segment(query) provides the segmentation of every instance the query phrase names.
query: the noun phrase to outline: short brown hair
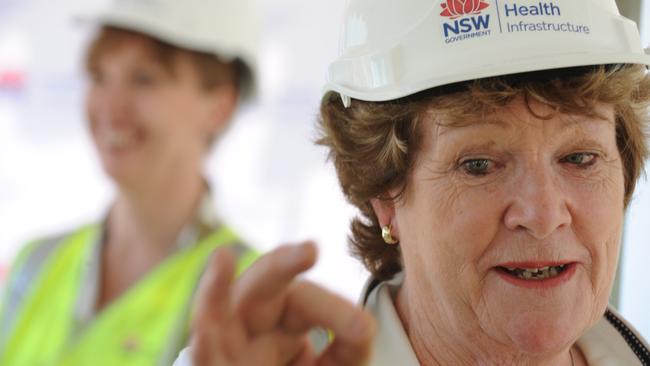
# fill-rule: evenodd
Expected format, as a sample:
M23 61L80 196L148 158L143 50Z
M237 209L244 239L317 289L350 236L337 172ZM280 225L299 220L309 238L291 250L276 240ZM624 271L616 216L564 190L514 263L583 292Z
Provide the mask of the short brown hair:
M99 59L105 54L120 46L125 39L132 38L138 38L146 41L150 46L156 61L160 62L161 66L173 76L174 64L177 55L186 54L189 58L190 62L197 72L203 89L209 91L225 84L231 84L238 88L247 71L246 65L238 59L226 62L213 54L191 50L179 47L138 32L111 26L104 26L88 48L86 58L86 69L90 73L96 70Z
M518 98L523 98L530 112L542 119L549 119L560 113L594 116L596 103L612 104L615 109L617 146L622 157L625 183L625 207L629 203L648 154L648 148L645 141L648 118L647 108L650 103L650 76L642 65L608 65L547 71L490 78L436 88L396 100L381 102L368 102L353 100L349 109L343 106L339 94L331 92L322 99L320 123L322 135L318 143L329 147L342 189L347 199L360 210L360 215L352 220L350 241L353 254L361 260L374 277L380 280L388 279L401 270L401 260L397 246L387 245L382 241L380 224L370 204L371 198L396 199L400 197L381 198L388 191L396 188L404 192L421 143L421 127L426 111L435 111L436 115L455 121L471 120L475 116L493 112ZM538 116L530 108L533 101L549 106L554 112L548 116Z

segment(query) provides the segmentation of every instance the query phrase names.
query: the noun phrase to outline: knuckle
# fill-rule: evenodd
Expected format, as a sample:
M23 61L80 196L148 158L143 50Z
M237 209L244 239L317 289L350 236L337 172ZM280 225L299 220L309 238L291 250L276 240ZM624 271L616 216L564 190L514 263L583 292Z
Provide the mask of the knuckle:
M245 316L255 310L255 303L251 300L245 301L247 300L242 300L233 305L233 311L235 315L241 318L247 317Z

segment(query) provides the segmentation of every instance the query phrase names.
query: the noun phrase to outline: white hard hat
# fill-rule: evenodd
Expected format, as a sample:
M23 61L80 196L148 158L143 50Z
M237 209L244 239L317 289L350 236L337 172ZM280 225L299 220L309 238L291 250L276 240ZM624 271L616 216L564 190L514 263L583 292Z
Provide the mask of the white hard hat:
M351 98L367 101L383 101L395 99L439 86L482 78L543 70L602 64L650 64L650 56L644 52L638 31L634 22L620 15L614 0L434 0L350 0L344 23L340 56L330 65L325 92L334 91L341 94L344 104L349 105Z
M241 60L247 68L246 80L242 80L242 98L250 97L254 92L255 86L256 57L258 22L257 14L250 0L114 0L111 6L100 15L99 20L101 24L135 31L188 50L210 53L225 61Z

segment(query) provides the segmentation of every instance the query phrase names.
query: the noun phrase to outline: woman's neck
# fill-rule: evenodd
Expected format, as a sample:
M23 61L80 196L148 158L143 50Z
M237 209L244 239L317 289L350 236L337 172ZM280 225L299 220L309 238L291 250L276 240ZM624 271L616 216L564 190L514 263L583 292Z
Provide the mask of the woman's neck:
M177 236L185 224L193 219L198 205L206 189L205 183L199 174L191 175L180 174L170 179L151 184L145 189L136 189L120 188L118 196L110 213L107 230L108 239L111 245L132 245L145 246L149 249L156 250L166 250L175 244Z
M106 230L106 237L102 250L100 286L96 304L96 311L100 311L146 275L175 249L177 238L184 225L192 220L206 186L199 173L192 175L179 175L160 184L136 191L121 188L109 215Z
M480 330L463 334L459 328L468 329L460 324L451 324L432 307L433 300L421 295L421 291L409 288L406 280L394 301L396 309L412 347L421 365L428 366L457 365L537 365L580 366L587 365L582 353L575 345L571 354L567 348L555 354L538 357L523 354L500 343L490 340L487 336L480 334ZM475 320L468 319L468 323Z

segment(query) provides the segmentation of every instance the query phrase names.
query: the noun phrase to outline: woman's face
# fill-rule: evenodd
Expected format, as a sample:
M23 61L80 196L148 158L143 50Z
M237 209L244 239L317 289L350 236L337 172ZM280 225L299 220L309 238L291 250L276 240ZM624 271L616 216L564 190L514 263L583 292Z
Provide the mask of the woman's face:
M215 132L219 124L219 95L201 90L199 76L186 54L178 53L173 63L173 73L164 68L154 55L151 45L143 38L127 37L114 49L101 55L90 75L91 79L86 104L90 130L105 171L120 185L146 185L149 180L163 181L173 174L187 174L189 169L199 172L201 161L206 149L210 135Z
M541 354L562 349L574 341L601 317L606 306L616 266L622 228L624 187L623 168L616 142L613 107L601 105L598 110L606 119L561 115L549 120L540 120L531 114L522 101L517 101L484 120L478 120L464 127L438 126L431 117L425 129L424 144L413 171L405 196L392 207L394 232L399 238L405 269L408 298L434 317L436 325L463 339L518 349L523 352ZM533 103L532 108L539 116L548 113L547 107Z

